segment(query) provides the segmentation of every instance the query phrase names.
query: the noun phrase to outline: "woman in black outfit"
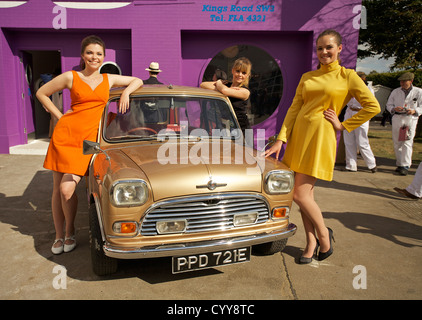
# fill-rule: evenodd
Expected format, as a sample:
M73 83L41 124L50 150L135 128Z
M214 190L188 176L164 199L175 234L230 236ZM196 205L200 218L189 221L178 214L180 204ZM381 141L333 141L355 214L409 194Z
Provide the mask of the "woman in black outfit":
M248 88L252 65L248 58L243 57L235 60L232 70L232 74L233 78L232 82L226 83L222 80L203 82L200 85L201 88L216 90L229 97L237 117L238 122L244 134L245 130L250 128L250 126L246 110L249 102L250 92Z

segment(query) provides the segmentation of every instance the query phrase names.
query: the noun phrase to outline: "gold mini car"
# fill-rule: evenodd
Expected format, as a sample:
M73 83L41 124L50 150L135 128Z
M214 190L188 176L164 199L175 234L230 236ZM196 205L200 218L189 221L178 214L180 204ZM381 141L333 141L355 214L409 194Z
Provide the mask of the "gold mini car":
M294 183L294 173L279 161L262 157L261 152L252 148L240 129L230 102L227 97L215 91L181 86L147 85L132 93L129 111L123 114L118 112L118 102L122 90L112 91L101 122L97 142L84 141L84 154L94 154L90 163L88 185L91 257L94 272L100 276L116 272L118 259L130 259L164 257L172 257L172 272L176 273L242 262L250 260L252 247L267 255L284 250L288 238L296 232L296 226L288 222Z

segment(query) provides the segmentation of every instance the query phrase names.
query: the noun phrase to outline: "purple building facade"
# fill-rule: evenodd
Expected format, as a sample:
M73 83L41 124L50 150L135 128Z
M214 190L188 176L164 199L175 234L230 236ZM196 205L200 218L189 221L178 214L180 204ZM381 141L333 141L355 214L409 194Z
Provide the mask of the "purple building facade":
M337 29L343 36L342 64L348 68L355 68L356 64L361 0L172 0L56 1L48 0L6 1L0 0L0 153L9 153L9 147L28 143L28 135L39 137L48 135L50 117L36 101L35 94L36 87L43 75L77 69L80 58L80 42L87 35L96 34L104 40L107 47L105 61L116 64L123 74L148 79L148 72L144 70L153 61L159 62L161 72L159 78L162 82L183 85L197 86L217 69L223 70L230 76L230 65L238 56L247 56L253 63L251 84L251 120L254 129L265 129L266 138L277 133L294 96L296 88L302 74L317 67L315 41L318 34L328 28ZM70 94L66 89L62 96L64 112L70 107Z

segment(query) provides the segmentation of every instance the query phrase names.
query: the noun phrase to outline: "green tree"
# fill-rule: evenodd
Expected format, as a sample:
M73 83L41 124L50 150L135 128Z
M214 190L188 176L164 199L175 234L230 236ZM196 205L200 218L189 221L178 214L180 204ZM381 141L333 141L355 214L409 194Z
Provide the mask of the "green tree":
M366 8L367 20L366 19L367 29L360 29L359 44L366 45L366 49L358 50L358 58L363 58L379 54L386 59L391 58L395 58L395 62L392 67L394 69L417 69L422 67L422 0L363 0L362 5Z

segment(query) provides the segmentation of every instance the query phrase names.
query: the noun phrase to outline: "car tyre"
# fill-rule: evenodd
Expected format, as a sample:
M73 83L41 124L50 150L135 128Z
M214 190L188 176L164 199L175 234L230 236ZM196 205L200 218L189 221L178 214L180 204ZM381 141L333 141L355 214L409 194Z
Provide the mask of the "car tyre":
M101 276L112 274L116 272L118 265L118 261L105 255L103 248L104 243L102 239L101 232L96 209L95 204L92 203L89 208L89 234L91 257L92 267L95 274Z
M284 250L287 244L288 239L286 238L287 239L278 240L273 242L265 243L253 246L253 250L257 253L263 255L271 255Z

